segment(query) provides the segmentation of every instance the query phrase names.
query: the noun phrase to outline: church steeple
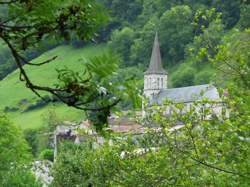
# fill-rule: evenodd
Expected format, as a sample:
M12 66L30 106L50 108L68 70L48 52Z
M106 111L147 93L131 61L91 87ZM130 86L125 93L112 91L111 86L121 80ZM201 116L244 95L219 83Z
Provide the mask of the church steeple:
M149 67L145 73L146 74L167 74L167 72L163 69L161 56L159 40L158 39L158 33L156 32L154 43L152 51L150 63Z
M167 73L164 69L162 65L162 62L160 50L160 46L158 38L158 33L156 33L152 51L150 63L149 67L145 73L144 76L144 95L147 97L151 97L156 94L158 94L161 90L166 89L167 89Z

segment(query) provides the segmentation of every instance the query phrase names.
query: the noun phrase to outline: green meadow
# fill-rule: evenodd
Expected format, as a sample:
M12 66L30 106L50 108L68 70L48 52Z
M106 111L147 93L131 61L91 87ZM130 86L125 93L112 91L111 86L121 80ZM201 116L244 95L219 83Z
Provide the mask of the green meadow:
M39 99L33 92L25 87L24 83L19 80L19 74L18 70L9 75L3 80L0 83L0 110L5 111L15 124L23 129L30 128L37 128L46 125L44 121L44 116L51 112L51 111L55 112L58 117L63 120L80 121L84 116L83 112L60 104L50 104L43 107L38 108L31 110L26 111L27 107L35 104ZM66 44L65 46L60 46L56 48L45 53L39 57L33 60L32 63L39 63L54 57L57 56L57 58L53 61L48 64L39 67L35 66L30 66L26 65L25 68L30 78L35 84L54 86L57 82L57 69L68 68L77 71L83 71L85 62L92 57L100 55L107 51L106 45L89 45L83 48L75 48ZM44 95L46 93L40 93Z

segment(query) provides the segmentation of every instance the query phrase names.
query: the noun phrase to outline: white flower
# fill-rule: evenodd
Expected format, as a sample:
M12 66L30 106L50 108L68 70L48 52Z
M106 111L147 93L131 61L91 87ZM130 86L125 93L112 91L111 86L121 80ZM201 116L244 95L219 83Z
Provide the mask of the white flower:
M98 90L99 93L102 94L107 95L107 89L103 87L99 87Z

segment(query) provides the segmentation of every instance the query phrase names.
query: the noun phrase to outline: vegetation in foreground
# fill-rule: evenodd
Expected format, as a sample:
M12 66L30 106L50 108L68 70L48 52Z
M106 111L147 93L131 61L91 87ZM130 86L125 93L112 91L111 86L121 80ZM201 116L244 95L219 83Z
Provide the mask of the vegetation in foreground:
M123 57L123 63L135 64L140 61L142 70L147 59L145 49L149 50L151 42L150 36L154 34L156 25L159 30L164 31L162 37L164 52L163 57L172 64L176 63L181 64L176 72L175 78L172 82L174 86L182 86L196 83L197 77L197 72L201 71L200 84L210 80L210 70L217 73L216 83L226 91L227 98L225 102L230 110L230 118L220 118L214 117L208 121L201 120L201 115L209 115L209 109L198 113L192 110L185 115L181 115L177 112L170 118L164 118L156 112L150 117L162 127L160 134L153 132L147 134L136 142L131 136L124 140L112 135L115 144L92 149L90 144L75 145L69 143L62 146L52 172L54 179L52 186L176 186L249 186L249 131L250 102L249 93L250 78L249 67L249 5L248 1L203 1L198 3L191 0L182 5L178 1L172 0L167 3L163 0L129 1L114 1L104 2L114 8L112 24L117 25L119 30L113 33L110 45ZM107 118L115 105L109 105L110 99L120 99L137 98L137 84L119 85L124 78L119 72L117 64L112 64L115 58L104 56L88 63L88 69L93 77L84 80L79 74L64 70L59 72L60 84L56 86L43 79L33 80L26 76L29 72L25 66L20 66L23 52L27 48L33 48L33 44L54 34L67 40L74 34L91 39L97 28L104 20L95 14L99 9L88 4L79 4L79 2L92 3L88 1L43 1L20 1L0 2L4 4L14 4L11 14L14 18L13 24L33 23L38 24L30 28L0 24L1 29L0 36L9 46L16 63L21 71L20 79L36 94L36 90L50 91L55 95L59 92L66 95L58 95L67 98L69 93L74 95L64 103L77 107L79 101L92 102L84 110L92 109L86 113L93 123L97 131L103 133L106 126ZM1 115L0 120L0 155L0 185L5 186L39 186L30 171L30 167L32 160L31 152L20 131L9 122L6 117ZM25 132L25 137L31 148L34 156L44 159L52 159L52 151L47 149L49 136L45 137L43 150L35 142L41 138L37 138L38 133L30 130ZM53 123L42 130L44 134L50 134L59 122L52 117L48 120ZM169 129L180 120L185 124L182 130L169 134ZM150 151L141 155L133 154L135 150L143 148ZM52 90L45 87L41 87L43 83L49 83L49 86L55 86ZM124 94L124 88L135 89L129 94ZM102 100L87 99L95 94ZM26 19L15 19L16 13ZM130 14L123 14L124 10L131 10ZM183 105L177 105L178 109L182 109ZM124 151L126 156L120 156ZM57 32L50 32L52 28ZM28 39L25 34L31 35ZM163 23L158 24L157 19ZM83 94L85 88L89 89ZM5 20L4 14L0 15ZM113 84L116 80L119 84ZM79 15L82 11L86 13Z
M41 186L36 182L35 178L31 172L30 167L30 162L32 158L29 147L23 136L22 132L13 125L5 116L1 115L0 118L0 145L1 149L0 156L0 186Z
M249 71L250 61L249 50L250 32L246 31L232 36L225 45L221 46L220 51L212 61L219 67L217 74L223 77L226 89L220 91L223 101L229 112L229 117L213 115L211 108L196 110L197 105L214 105L211 101L204 100L193 104L193 109L184 114L179 112L183 109L184 105L166 102L166 107L170 106L173 109L171 118L162 116L162 113L167 109L156 106L148 109L149 119L162 127L160 131L154 131L150 130L140 137L130 136L120 137L112 134L109 138L113 140L113 145L107 144L97 149L92 149L89 143L78 145L67 143L62 144L62 149L54 166L53 172L55 178L52 185L59 186L63 184L69 185L100 186L233 186L241 186L246 187L250 185L249 160L249 156L250 146L249 142L250 130L250 102ZM184 123L184 127L176 131L170 131L171 128L180 122ZM64 174L60 171L67 171Z
M249 107L244 104L233 103L241 97L230 94L230 97L225 100L229 107L231 116L227 118L210 117L209 121L204 120L207 116L211 116L212 112L209 108L205 111L199 110L192 110L185 114L180 114L179 111L183 109L184 105L171 103L166 103L166 107L170 106L177 109L173 111L172 118L162 117L162 113L166 108L157 111L157 106L148 111L151 119L161 126L161 130L155 131L149 129L145 134L139 136L129 135L122 136L114 134L110 134L113 144L108 143L96 149L91 147L92 142L88 142L78 145L68 142L62 142L57 160L53 168L53 173L54 179L52 186L72 185L95 186L203 186L241 186L246 187L250 185L249 160ZM186 126L176 131L169 131L173 125L181 121ZM193 107L200 105L213 104L205 100L200 103L194 103ZM233 91L239 92L231 87L230 93Z

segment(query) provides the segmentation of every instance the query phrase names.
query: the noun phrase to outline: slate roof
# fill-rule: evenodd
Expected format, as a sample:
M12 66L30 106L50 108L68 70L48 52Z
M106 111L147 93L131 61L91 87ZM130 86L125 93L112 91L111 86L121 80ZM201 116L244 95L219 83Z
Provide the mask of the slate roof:
M164 74L164 75L168 73L164 70L164 69L162 65L162 62L160 50L160 46L158 38L158 33L156 33L153 47L152 52L151 59L149 67L145 73L145 75L150 74Z
M198 101L204 99L202 98L206 98L212 101L219 101L220 99L220 97L217 88L212 85L208 84L204 85L202 85L186 87L169 89L165 89L160 91L159 94L155 95L152 100L151 103L152 104L163 104L163 102L167 99L174 102L179 103L184 103Z

